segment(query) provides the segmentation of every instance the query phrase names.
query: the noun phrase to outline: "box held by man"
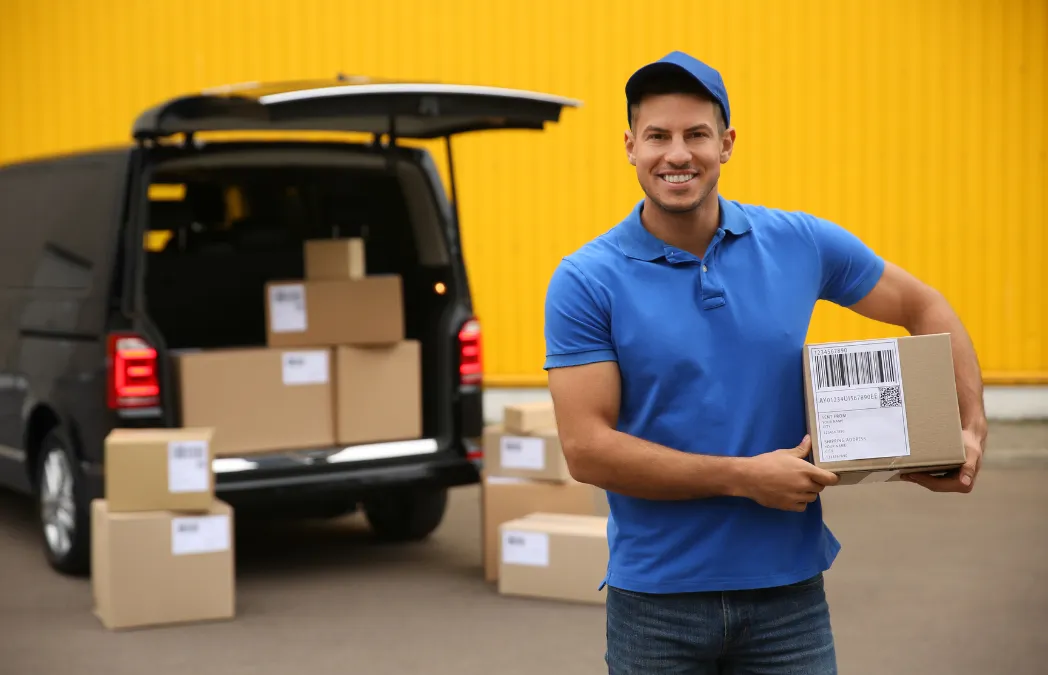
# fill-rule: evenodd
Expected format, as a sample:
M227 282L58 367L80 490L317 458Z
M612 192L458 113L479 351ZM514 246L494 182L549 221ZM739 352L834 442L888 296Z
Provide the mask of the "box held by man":
M943 472L962 466L965 460L950 339L948 334L938 334L805 345L803 352L804 385L808 428L811 435L814 464L841 476L840 485L897 480L903 472Z

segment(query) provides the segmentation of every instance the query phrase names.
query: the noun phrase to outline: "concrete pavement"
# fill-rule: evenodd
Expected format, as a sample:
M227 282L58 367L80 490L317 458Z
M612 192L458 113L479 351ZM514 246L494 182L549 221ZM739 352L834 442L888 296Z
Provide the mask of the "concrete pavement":
M238 524L238 618L233 622L108 633L91 614L90 582L59 577L47 568L39 552L28 503L0 492L0 669L13 675L50 675L74 670L79 675L194 675L391 674L518 675L551 672L566 675L603 673L603 608L499 597L481 578L478 490L473 487L455 491L446 521L431 541L417 545L384 547L368 543L358 517L323 523L280 525ZM845 548L827 579L842 674L855 675L986 675L1036 675L1048 670L1048 468L987 468L972 495L935 495L909 484L881 484L830 489L825 496L827 519Z

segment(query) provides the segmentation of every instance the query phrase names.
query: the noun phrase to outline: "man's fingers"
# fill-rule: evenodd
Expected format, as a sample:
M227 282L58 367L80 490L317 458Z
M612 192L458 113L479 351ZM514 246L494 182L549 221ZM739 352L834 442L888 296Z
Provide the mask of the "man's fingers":
M792 449L793 454L800 458L804 459L810 455L812 447L810 435L805 435L800 444Z
M969 487L971 486L975 479L976 473L976 467L974 462L963 465L960 471L960 481L964 486Z
M968 490L969 486L963 484L958 473L940 477L934 476L924 473L910 473L904 475L904 480L918 484L925 488L934 492L963 492Z
M960 479L962 484L967 487L971 487L978 473L981 461L982 453L978 451L973 453L969 453L965 464L961 467L960 474Z
M840 482L840 477L835 473L813 466L810 475L811 479L821 486L832 486Z

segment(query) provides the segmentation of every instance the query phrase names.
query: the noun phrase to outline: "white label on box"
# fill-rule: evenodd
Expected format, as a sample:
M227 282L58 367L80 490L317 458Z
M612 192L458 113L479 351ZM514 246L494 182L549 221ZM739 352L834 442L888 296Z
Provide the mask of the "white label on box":
M500 461L502 468L540 471L545 468L545 440L541 438L513 436L502 436L500 443Z
M280 284L269 286L270 329L273 333L304 332L307 328L306 297L304 284Z
M184 440L168 442L168 488L170 493L203 492L209 490L211 469L208 459L208 442L204 440Z
M313 350L309 351L291 351L282 353L283 369L283 384L288 385L323 384L329 382L329 353L325 350Z
M172 555L184 555L220 552L230 550L230 520L228 515L212 515L208 516L180 517L172 519Z
M502 532L502 559L504 563L509 564L546 567L550 565L549 556L549 537L547 533L507 530Z
M853 342L814 347L809 350L812 390L818 428L820 460L826 462L909 456L910 452L905 404L897 340L884 340Z

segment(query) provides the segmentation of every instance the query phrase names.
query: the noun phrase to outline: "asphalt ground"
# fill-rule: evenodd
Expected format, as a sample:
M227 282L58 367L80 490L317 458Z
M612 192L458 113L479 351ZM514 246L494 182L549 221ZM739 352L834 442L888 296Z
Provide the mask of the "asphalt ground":
M0 673L14 675L175 675L401 674L510 675L549 672L565 675L605 673L603 607L503 597L482 580L479 490L473 487L454 490L445 522L427 543L388 546L371 543L363 520L355 516L334 521L237 525L237 618L233 621L111 633L92 614L90 581L57 576L44 563L29 501L0 491ZM841 674L1044 675L1048 664L1048 425L995 429L986 466L971 495L936 495L910 484L880 484L831 488L824 495L827 520L844 547L827 580Z

